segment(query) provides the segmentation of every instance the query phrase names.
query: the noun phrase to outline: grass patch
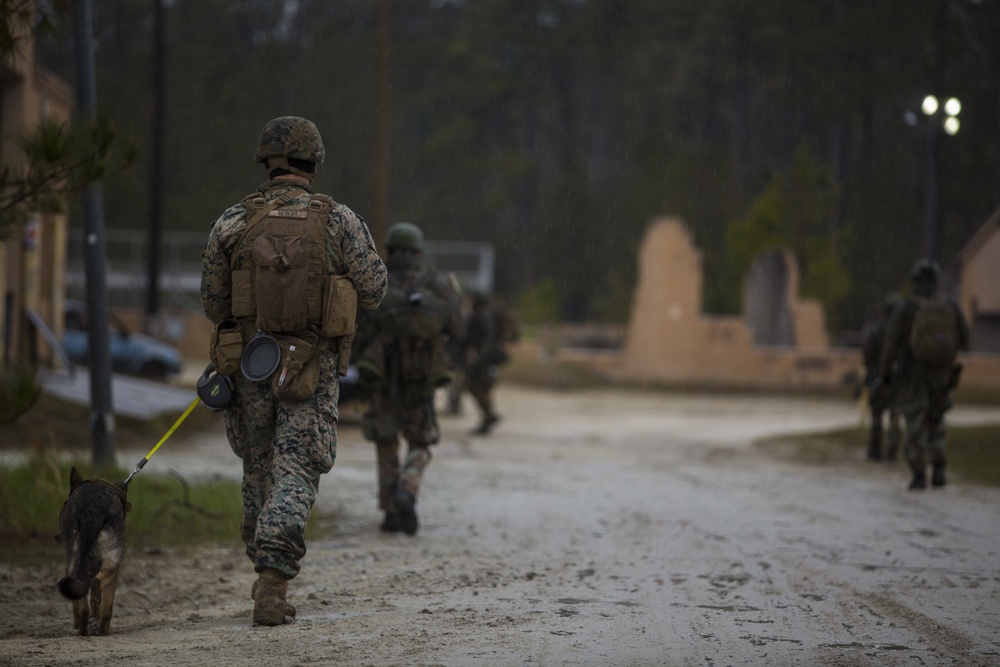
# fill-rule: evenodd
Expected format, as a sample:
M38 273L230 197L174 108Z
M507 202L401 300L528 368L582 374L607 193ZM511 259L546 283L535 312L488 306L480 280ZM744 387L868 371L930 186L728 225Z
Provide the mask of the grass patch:
M854 462L861 463L868 443L868 428L850 428L823 432L776 437L761 440L756 443L757 447L770 454L810 464L822 465ZM948 427L948 472L968 483L1000 487L1000 424L986 426Z
M242 512L241 486L234 481L215 480L188 486L185 480L171 476L158 476L145 472L130 483L129 498L131 509L125 517L130 549L203 544L240 544L239 528ZM60 558L63 549L55 543L54 536L59 532L58 521L59 512L69 493L70 468L75 464L85 479L100 477L115 482L125 479L130 471L117 468L95 469L87 463L59 461L48 455L37 455L16 466L0 466L0 558L22 560L27 553L39 558Z
M89 426L90 408L43 394L34 408L0 430L0 448L33 452L24 462L16 466L0 464L0 560L32 558L57 561L63 558L63 551L53 538L59 532L58 514L69 493L69 471L74 464L84 478L99 477L115 482L124 480L132 470L115 467L96 469L89 461L92 444ZM200 545L241 545L242 497L240 483L228 480L199 480L196 484L171 474L159 474L149 465L130 482L129 495L131 509L125 518L131 550ZM138 448L145 452L152 448L180 416L181 411L163 413L148 421L116 417L116 448ZM198 407L179 428L191 433L219 428L221 414ZM314 509L306 536L329 534L336 520Z

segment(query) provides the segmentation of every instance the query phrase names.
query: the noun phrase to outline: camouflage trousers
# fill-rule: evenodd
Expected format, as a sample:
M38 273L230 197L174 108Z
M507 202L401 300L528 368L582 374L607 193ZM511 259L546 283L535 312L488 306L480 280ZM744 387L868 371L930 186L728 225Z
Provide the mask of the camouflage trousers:
M321 475L330 471L334 463L337 445L337 401L339 390L335 356L323 351L319 384L312 397L300 402L286 402L275 399L269 381L254 383L239 375L235 376L236 396L234 404L225 411L225 427L230 446L243 463L243 514L241 534L248 555L258 572L266 568L275 568L290 578L298 574L300 560L306 552L304 533L318 490Z
M499 367L495 365L473 364L466 371L466 377L465 386L476 402L483 416L494 415L492 394L499 375Z
M882 458L882 451L883 433L887 431L887 444L885 456L886 460L895 460L903 439L904 427L904 418L899 409L894 405L888 408L872 405L871 410L871 428L868 455L874 458ZM888 429L884 423L887 413Z
M945 414L953 405L950 389L948 385L951 373L950 369L945 371L930 371L917 368L914 373L901 384L899 398L899 406L904 415L906 424L906 435L904 451L908 463L914 471L923 471L929 463L938 464L946 464L946 437Z
M392 495L398 490L407 491L415 500L419 495L423 475L432 458L430 446L439 442L440 433L433 402L433 390L418 402L406 402L394 401L384 394L375 395L371 401L370 408L364 417L363 430L364 436L375 443L378 468L378 490L379 508L384 511L393 511ZM408 450L404 461L400 460L400 434L407 440Z

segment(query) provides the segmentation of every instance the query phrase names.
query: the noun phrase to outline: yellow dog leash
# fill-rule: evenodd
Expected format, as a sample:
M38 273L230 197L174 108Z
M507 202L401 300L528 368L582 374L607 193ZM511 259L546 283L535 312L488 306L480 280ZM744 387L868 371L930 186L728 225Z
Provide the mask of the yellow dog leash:
M181 416L177 419L173 425L145 457L136 465L134 469L124 482L120 483L125 490L135 474L136 474L144 467L147 462L190 414L201 400L199 395L190 405Z

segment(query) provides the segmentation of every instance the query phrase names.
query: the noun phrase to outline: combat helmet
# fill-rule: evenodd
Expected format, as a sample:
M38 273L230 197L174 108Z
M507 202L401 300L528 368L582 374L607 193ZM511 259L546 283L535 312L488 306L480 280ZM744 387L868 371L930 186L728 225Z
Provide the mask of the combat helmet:
M916 262L910 272L910 278L912 282L931 283L936 283L940 275L940 265L935 261L928 258L923 258Z
M317 164L323 163L325 156L325 149L319 131L313 122L303 118L294 116L282 116L271 120L264 127L259 138L255 159L258 163L267 161L269 170L278 167L307 178L312 178L313 173L290 164L289 161L301 161Z
M424 238L422 230L417 226L408 222L400 222L394 224L388 229L385 241L385 245L388 250L399 248L402 249L408 249L418 252L422 252L424 248Z

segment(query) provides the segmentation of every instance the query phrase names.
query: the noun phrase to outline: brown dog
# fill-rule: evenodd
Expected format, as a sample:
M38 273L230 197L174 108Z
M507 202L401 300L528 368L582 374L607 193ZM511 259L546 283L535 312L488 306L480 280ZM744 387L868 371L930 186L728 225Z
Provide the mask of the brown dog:
M61 533L56 540L65 546L66 562L66 575L58 583L58 589L67 598L73 601L74 627L82 637L87 635L90 616L96 617L101 635L109 635L117 578L127 547L125 528L125 513L130 509L124 488L102 479L84 480L74 466L70 478L70 493L60 512L59 523ZM89 605L86 597L90 593Z

